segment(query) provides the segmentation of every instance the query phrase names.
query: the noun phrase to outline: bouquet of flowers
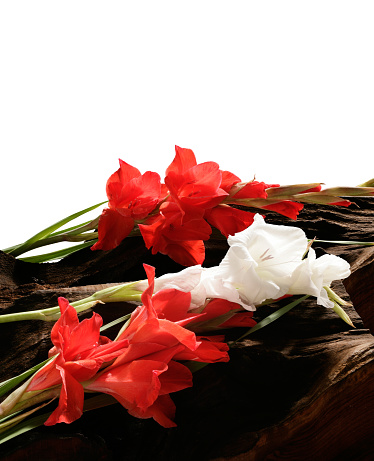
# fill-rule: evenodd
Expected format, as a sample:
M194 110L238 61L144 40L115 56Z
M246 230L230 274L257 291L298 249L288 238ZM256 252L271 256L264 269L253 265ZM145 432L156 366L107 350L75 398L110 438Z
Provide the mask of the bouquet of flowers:
M143 174L136 168L120 160L120 168L107 180L106 189L108 201L97 204L76 213L43 230L23 243L3 250L5 252L17 257L33 249L60 242L84 242L68 248L47 254L20 258L32 262L42 262L60 258L88 246L93 250L110 250L116 247L127 237L140 234L146 246L154 254L159 252L165 254L183 266L202 264L205 258L204 242L214 234L226 238L248 228L253 222L255 214L262 211L272 211L295 221L305 202L309 203L348 206L352 203L343 197L374 195L373 179L359 187L338 187L322 189L322 183L288 185L268 184L254 180L244 182L236 175L228 171L221 171L217 162L198 163L192 150L176 147L175 158L166 170L163 184L158 173L149 171ZM91 221L60 231L62 226L104 204L108 204L100 216Z
M346 206L351 202L343 197L374 194L371 182L356 188L336 188L323 190L320 183L287 186L271 185L256 181L244 182L234 174L220 169L215 162L197 164L193 151L176 147L176 156L168 168L163 184L156 172L143 173L121 160L119 169L107 181L108 206L96 220L62 231L58 229L96 206L68 217L21 244L4 251L18 257L29 250L60 241L82 241L77 247L27 259L39 262L62 257L85 246L90 246L94 250L110 251L132 235L141 235L147 248L167 255L185 268L179 272L156 277L157 268L144 264L145 279L111 286L73 303L60 296L57 305L47 309L1 315L0 323L37 320L56 321L50 333L52 346L46 361L0 384L0 393L4 398L0 405L0 441L4 441L41 424L71 423L79 418L85 410L118 402L132 415L138 418L152 418L163 427L175 426L175 406L170 394L192 386L193 373L206 364L229 361L229 350L236 342L274 321L312 295L322 307L334 310L348 325L354 327L343 307L348 304L331 289L331 282L350 276L350 266L344 259L328 253L318 258L304 232L297 227L269 224L259 212L266 209L295 220L306 202ZM133 300L138 304L131 314L120 317L109 325L104 325L101 316L94 312L91 318L79 322L78 313L92 309L98 304ZM228 251L218 266L203 267L205 256L204 243L215 233L227 239ZM287 304L257 323L253 317L257 307L287 298ZM54 411L29 419L31 415L56 399ZM118 334L112 339L100 334L114 324L121 325ZM236 341L226 341L224 332L237 327L240 332Z

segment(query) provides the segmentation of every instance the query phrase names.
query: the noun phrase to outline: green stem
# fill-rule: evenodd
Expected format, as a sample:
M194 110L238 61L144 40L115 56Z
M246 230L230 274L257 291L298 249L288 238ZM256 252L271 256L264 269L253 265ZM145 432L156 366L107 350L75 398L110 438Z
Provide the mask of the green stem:
M73 214L44 229L36 234L25 242L7 249L6 252L16 257L34 248L51 243L56 243L55 238L60 237L57 241L58 242L67 240L66 236L72 236L84 233L97 227L98 223L99 217L87 223L82 224L61 232L56 232L68 223L93 210L106 203L106 201L97 204ZM94 238L89 236L85 240ZM36 242L44 242L38 244ZM63 236L66 238L61 238ZM52 241L49 240L50 237Z
M117 302L140 302L142 293L142 292L133 287L139 282L128 282L128 283L106 288L96 292L92 295L86 298L70 303L76 310L79 313L90 309L98 303ZM60 310L58 306L32 311L0 315L0 323L4 323L28 320L56 321L60 316Z
M7 323L20 321L31 320L56 321L60 316L60 311L59 307L53 307L51 308L43 309L39 310L9 314L0 315L0 323ZM75 303L71 303L78 313L87 310L91 308L95 305L101 301L97 300L89 302L82 304L78 304L78 307L74 306Z

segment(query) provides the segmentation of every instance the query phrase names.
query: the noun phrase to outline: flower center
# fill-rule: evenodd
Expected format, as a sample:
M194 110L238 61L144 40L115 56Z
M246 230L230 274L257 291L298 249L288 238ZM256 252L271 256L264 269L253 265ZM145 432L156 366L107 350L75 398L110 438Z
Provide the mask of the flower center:
M271 259L275 259L269 254L270 255L265 255L269 252L270 248L266 249L260 257L261 262L262 261L266 261Z

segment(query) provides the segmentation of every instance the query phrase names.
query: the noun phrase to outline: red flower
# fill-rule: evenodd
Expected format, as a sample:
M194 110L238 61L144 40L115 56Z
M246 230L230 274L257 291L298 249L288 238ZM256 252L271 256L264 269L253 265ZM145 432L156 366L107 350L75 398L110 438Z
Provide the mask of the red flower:
M227 225L231 229L239 227L231 222L219 225L215 217L231 218L236 217L236 222L240 221L242 231L245 212L227 212L225 208L222 213L217 213L217 206L227 197L230 190L241 179L227 171L221 171L215 162L209 162L197 164L193 151L175 146L176 154L173 161L166 170L165 184L170 192L170 196L160 207L160 214L150 217L143 223L139 227L147 248L152 248L153 255L159 252L167 255L180 264L186 266L202 264L205 258L205 251L204 240L209 240L212 230L207 221L221 229L225 232ZM244 222L253 222L247 214Z
M194 154L190 149L185 149L175 146L176 154L173 161L166 170L165 184L169 189L171 197L178 205L183 213L188 213L189 217L195 217L202 218L205 210L213 207L220 203L229 194L220 187L222 180L222 173L217 163L213 162L208 162L197 164Z
M147 219L143 224L139 224L139 228L147 248L152 248L152 254L160 253L165 254L181 265L189 266L203 263L205 256L204 240L209 240L212 229L204 219L196 216L186 220L185 215L175 203L168 201L160 205L160 213Z
M138 169L120 160L120 168L107 180L106 190L109 201L109 208L105 209L100 218L98 228L99 239L97 243L91 247L94 250L109 250L114 248L119 245L124 238L128 236L137 221L144 219L151 212L155 209L159 202L161 197L161 186L159 174L148 171L142 175Z
M100 335L100 328L102 324L102 317L95 312L90 319L85 319L80 324L76 312L66 299L60 297L58 300L61 316L52 328L51 339L54 346L49 352L50 357L56 355L55 359L50 362L35 375L26 391L43 390L56 385L62 385L61 392L58 406L48 419L45 424L52 425L60 422L71 423L80 417L83 411L84 390L81 383L93 377L105 362L109 362L120 355L127 347L129 342L125 339L120 341L112 341L108 338Z
M129 324L119 338L129 340L129 347L112 364L86 384L86 389L110 394L120 402L133 416L141 418L153 418L164 427L176 426L173 420L175 412L175 405L168 394L192 386L192 375L188 368L180 363L176 362L176 358L183 357L190 359L210 362L228 360L227 345L218 340L212 341L198 340L193 332L187 330L179 323L158 317L157 312L162 305L175 303L175 309L184 311L190 303L191 296L189 293L169 291L167 296L152 297L154 286L154 269L145 265L149 282L149 286L142 296L143 306L138 307L133 313Z

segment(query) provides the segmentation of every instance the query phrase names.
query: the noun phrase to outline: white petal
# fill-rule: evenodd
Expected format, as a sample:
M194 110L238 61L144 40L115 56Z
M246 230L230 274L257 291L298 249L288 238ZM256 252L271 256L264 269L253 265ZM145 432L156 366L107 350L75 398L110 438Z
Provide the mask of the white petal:
M154 291L155 293L163 289L177 289L184 292L190 292L199 284L203 268L199 265L194 266L188 267L176 273L169 273L156 278ZM137 289L143 291L148 287L148 282L144 280L137 283L136 286Z

